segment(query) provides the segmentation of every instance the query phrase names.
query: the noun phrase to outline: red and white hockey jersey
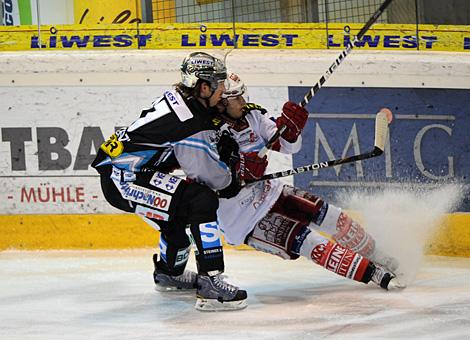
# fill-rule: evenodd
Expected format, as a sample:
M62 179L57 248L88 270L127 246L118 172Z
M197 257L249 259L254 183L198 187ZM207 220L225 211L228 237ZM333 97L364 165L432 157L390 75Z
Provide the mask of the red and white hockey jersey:
M229 199L221 198L219 201L218 218L220 227L224 234L225 240L230 244L236 245L244 243L246 236L251 232L258 221L265 217L280 195L282 191L283 185L280 180L274 180L260 181L246 185L236 196ZM255 152L260 151L270 137L274 135L277 129L275 122L269 118L263 113L266 111L257 105L247 104L247 107L251 108L245 116L235 121L230 119L224 119L232 136L238 143L240 148L240 152ZM301 135L295 143L289 143L280 137L280 147L279 152L290 154L298 152L301 146Z

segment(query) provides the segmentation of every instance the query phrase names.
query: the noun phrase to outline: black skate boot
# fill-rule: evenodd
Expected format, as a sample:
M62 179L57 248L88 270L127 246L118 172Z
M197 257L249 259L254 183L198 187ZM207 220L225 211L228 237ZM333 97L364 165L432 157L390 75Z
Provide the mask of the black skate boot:
M370 280L378 285L382 288L387 290L392 289L401 289L407 286L397 278L394 274L390 272L386 269L378 265L374 265L371 261L368 266L373 266L373 272Z
M158 261L158 255L154 253L153 258L155 267L154 276L154 281L156 285L155 289L158 291L164 291L187 290L192 290L197 288L197 274L189 270L184 270L183 274L176 276L172 276L168 274L168 271L165 265L162 261Z
M213 276L203 275L198 275L197 284L197 299L195 307L197 310L204 311L214 311L237 310L247 307L247 294L245 290L241 290L237 287L229 284L225 282L221 273Z

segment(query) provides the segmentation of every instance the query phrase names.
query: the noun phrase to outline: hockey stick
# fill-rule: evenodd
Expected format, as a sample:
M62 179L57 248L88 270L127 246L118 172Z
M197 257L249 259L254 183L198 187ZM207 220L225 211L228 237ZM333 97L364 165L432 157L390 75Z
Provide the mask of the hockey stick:
M347 56L353 48L356 42L360 40L374 23L378 19L393 0L385 0L382 4L361 29L351 42L350 40L346 47L321 77L317 83L312 87L310 89L299 104L300 106L305 107L324 84L334 71L342 62ZM287 127L282 125L258 153L258 157L262 158L266 155L268 151L277 140Z
M249 183L288 176L296 174L330 167L372 158L379 156L383 154L388 130L388 126L391 122L393 118L392 112L388 109L384 108L379 112L377 114L375 120L375 128L374 149L366 153L324 162L315 163L308 165L295 168L270 174L267 174L256 180L246 181L247 185Z

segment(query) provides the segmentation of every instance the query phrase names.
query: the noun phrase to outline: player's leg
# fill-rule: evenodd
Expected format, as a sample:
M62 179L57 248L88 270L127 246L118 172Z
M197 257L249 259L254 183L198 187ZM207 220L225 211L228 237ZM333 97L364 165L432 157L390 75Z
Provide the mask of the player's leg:
M206 187L196 183L189 183L183 192L180 206L176 217L178 221L184 220L189 227L191 236L196 247L196 260L198 268L197 287L197 296L196 309L205 311L241 309L246 307L246 303L247 295L245 290L242 290L226 282L221 274L224 272L224 262L222 244L216 213L218 206L218 197L213 191Z
M311 227L317 230L322 231L332 236L334 240L345 247L349 248L370 259L376 263L381 265L395 273L400 265L397 260L380 249L377 245L375 240L361 225L361 224L354 220L346 213L339 208L329 203L324 220L319 223L311 224Z
M165 283L170 283L180 279L193 278L185 274L184 267L187 261L178 261L178 254L187 253L189 243L186 230L188 227L196 248L196 258L198 273L196 280L198 297L196 308L203 310L217 310L240 309L246 307L247 292L226 283L221 275L224 270L224 264L223 253L216 213L218 206L218 197L212 190L207 187L194 182L188 183L177 177L158 172L148 173L130 174L126 177L121 170L113 168L110 177L117 191L118 198L124 206L129 205L134 212L144 217L162 231L161 246L164 251L165 258L156 259L156 273L172 277ZM162 282L157 276L156 281ZM192 285L192 279L187 285Z
M283 215L282 211L277 210L276 204L271 211L260 221L255 226L253 230L247 238L246 243L256 249L261 251L279 256L284 259L294 259L303 256L322 266L328 270L332 271L341 276L357 281L367 283L373 281L383 288L387 289L389 281L393 278L393 275L382 268L374 264L366 258L355 252L327 239L315 231L308 228L306 222L300 222L288 216Z
M157 226L161 232L159 243L159 256L156 254L153 255L154 268L154 281L156 285L156 289L160 291L186 290L197 289L197 275L195 272L185 269L190 254L191 244L188 236L185 231L185 226L178 226L174 223L163 222L159 221ZM150 225L156 222L145 218Z
M320 232L330 235L339 244L354 251L393 272L397 271L398 265L398 261L381 250L376 244L374 239L359 223L354 220L339 208L324 201L319 197L302 190L289 186L284 186L283 191L276 204L276 208L288 216L293 216L304 222L309 223L309 227Z
M110 166L101 168L101 184L104 195L110 204L121 210L134 213L141 217L151 226L161 232L160 245L160 259L156 253L153 258L155 268L153 275L157 290L196 289L196 273L185 269L190 249L190 241L184 230L186 225L181 228L169 228L168 219L175 214L177 202L181 196L182 187L184 183L181 179L167 174L159 173L144 173L134 174Z
M310 259L315 263L341 276L357 281L365 283L374 282L382 288L387 289L391 279L395 276L379 265L374 263L356 252L324 237L324 236L311 229L307 235L300 248L299 254Z

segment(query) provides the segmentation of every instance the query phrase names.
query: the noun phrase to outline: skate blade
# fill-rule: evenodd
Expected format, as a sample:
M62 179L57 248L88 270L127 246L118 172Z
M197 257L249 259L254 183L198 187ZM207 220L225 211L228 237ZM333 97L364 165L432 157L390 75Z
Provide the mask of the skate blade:
M195 288L184 288L172 286L167 286L155 285L155 291L160 292L193 292L197 289Z
M247 307L247 303L246 299L237 301L227 301L222 303L215 299L211 299L197 298L195 306L196 310L209 312L226 311L240 310Z
M388 290L401 289L402 289L406 288L406 284L398 279L398 278L395 277L391 279L388 285Z

